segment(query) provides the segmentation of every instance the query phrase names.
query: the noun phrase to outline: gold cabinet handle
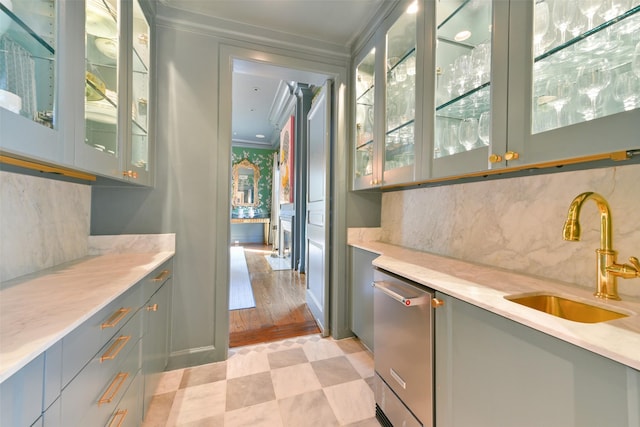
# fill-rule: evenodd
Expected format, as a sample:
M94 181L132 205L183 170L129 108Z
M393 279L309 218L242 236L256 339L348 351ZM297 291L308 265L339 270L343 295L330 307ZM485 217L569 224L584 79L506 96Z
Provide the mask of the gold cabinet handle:
M113 360L126 345L131 338L131 335L127 336L121 336L117 338L107 350L100 358L101 363L106 360Z
M150 306L147 306L146 309L147 311L151 311L156 312L158 309L158 304L156 303Z
M111 328L116 326L131 310L131 308L120 308L120 309L113 313L109 319L105 322L101 324L101 329Z
M130 373L119 372L116 376L100 399L98 401L98 406L107 403L111 403L114 399L117 394L124 384Z
M489 157L489 162L492 163L498 163L502 161L502 156L497 154L491 154Z
M120 427L124 421L127 415L128 411L128 410L124 409L126 410L119 410L115 412L110 423L109 422L109 427Z
M139 178L137 172L130 170L126 171L123 171L123 177L127 177L135 179Z
M442 306L446 303L444 301L437 298L432 298L431 304L433 308L437 308Z
M155 282L160 282L164 281L167 276L171 274L170 270L163 270L158 276L153 279L151 279Z
M505 160L509 161L518 159L519 157L519 153L512 151L507 151L505 154Z

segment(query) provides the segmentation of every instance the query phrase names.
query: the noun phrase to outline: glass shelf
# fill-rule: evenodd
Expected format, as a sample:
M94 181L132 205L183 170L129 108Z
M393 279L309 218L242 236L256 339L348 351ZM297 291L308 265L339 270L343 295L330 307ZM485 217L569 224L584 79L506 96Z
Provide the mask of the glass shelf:
M597 10L593 15L591 28L586 17L582 15L577 6L569 18L562 18L572 23L565 29L564 42L562 32L553 24L560 22L560 13L550 1L540 2L545 4L536 4L533 17L538 32L534 36L533 52L538 54L534 59L533 74L531 132L534 134L634 109L640 108L640 59L636 70L632 69L634 55L640 56L640 4L633 0L634 6L626 10Z
M385 172L395 169L414 165L415 149L415 131L414 126L416 103L415 99L416 93L415 79L416 71L416 15L410 7L398 19L388 31L386 39L387 47L386 100L385 149L384 168Z
M55 124L54 107L55 83L55 53L56 37L55 33L56 5L54 1L38 0L14 0L10 2L0 3L0 89L1 93L0 106L10 111L28 118L42 125L53 128Z
M119 87L118 83L119 57L120 47L118 33L119 4L117 0L86 0L86 23L85 27L86 35L85 57L86 77L85 102L85 143L112 156L119 157L118 126Z
M433 158L439 158L477 149L486 146L478 134L478 124L484 113L486 117L491 109L490 83L491 73L491 39L492 5L490 0L445 0L437 2L436 17L437 28L436 59L436 95L435 140ZM483 123L488 119L484 116Z

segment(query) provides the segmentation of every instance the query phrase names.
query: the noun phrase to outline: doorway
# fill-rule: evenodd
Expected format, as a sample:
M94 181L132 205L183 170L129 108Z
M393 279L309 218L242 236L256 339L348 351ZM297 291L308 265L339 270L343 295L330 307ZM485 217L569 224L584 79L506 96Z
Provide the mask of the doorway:
M231 142L233 137L232 122L232 86L234 61L240 60L310 72L314 72L328 76L335 82L333 93L333 117L334 135L331 178L336 184L332 186L331 240L332 246L326 255L331 267L328 277L331 292L326 304L331 307L329 329L332 336L337 339L351 336L348 314L348 303L346 231L349 154L347 132L347 89L348 61L337 65L335 61L323 62L321 58L311 54L294 57L288 56L277 49L260 50L224 44L220 46L220 67L218 118L219 129L218 140L229 142L219 144L217 151L218 156L216 176L219 183L224 184L217 193L215 203L219 211L230 210L231 204L230 189L231 181L231 166L229 160L231 156ZM217 240L216 248L216 282L223 286L216 286L215 299L215 346L227 352L229 341L229 249L231 244L229 215L216 219L216 227L228 236L227 240Z
M314 87L326 80L326 75L235 58L232 63L232 166L230 264L229 348L321 332L306 302L305 252L306 160L306 122ZM237 296L248 292L239 290L242 286L248 288L253 304L238 306ZM247 272L244 276L236 271L243 262Z

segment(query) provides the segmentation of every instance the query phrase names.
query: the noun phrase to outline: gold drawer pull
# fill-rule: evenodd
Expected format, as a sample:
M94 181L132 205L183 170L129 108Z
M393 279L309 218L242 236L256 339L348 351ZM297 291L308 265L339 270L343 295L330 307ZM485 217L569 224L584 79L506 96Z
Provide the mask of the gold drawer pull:
M101 324L101 329L110 328L115 327L131 310L131 308L120 308L118 311L114 312L110 318L105 322Z
M109 427L120 427L124 421L127 415L128 411L128 410L124 409L126 410L119 410L115 412L111 421L109 425ZM116 420L118 420L117 422L116 424Z
M124 384L130 373L125 373L119 372L116 376L100 399L98 401L98 406L107 403L111 403L115 397L118 393L120 389Z
M117 338L105 353L101 356L100 361L101 363L106 360L113 360L126 345L131 338L131 335L127 336L121 336Z
M163 270L158 276L153 279L151 279L155 282L160 282L164 281L167 276L171 273L170 270Z
M156 312L158 309L158 304L156 303L154 304L146 307L147 312L148 311L151 311Z

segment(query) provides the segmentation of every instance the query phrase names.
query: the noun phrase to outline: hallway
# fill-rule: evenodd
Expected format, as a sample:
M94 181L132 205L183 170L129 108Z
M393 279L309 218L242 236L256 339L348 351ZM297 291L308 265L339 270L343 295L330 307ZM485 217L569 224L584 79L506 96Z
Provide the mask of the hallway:
M235 347L318 333L320 332L305 302L305 276L293 270L273 271L264 256L271 254L271 247L257 244L243 244L256 305L254 308L229 311L229 347Z

